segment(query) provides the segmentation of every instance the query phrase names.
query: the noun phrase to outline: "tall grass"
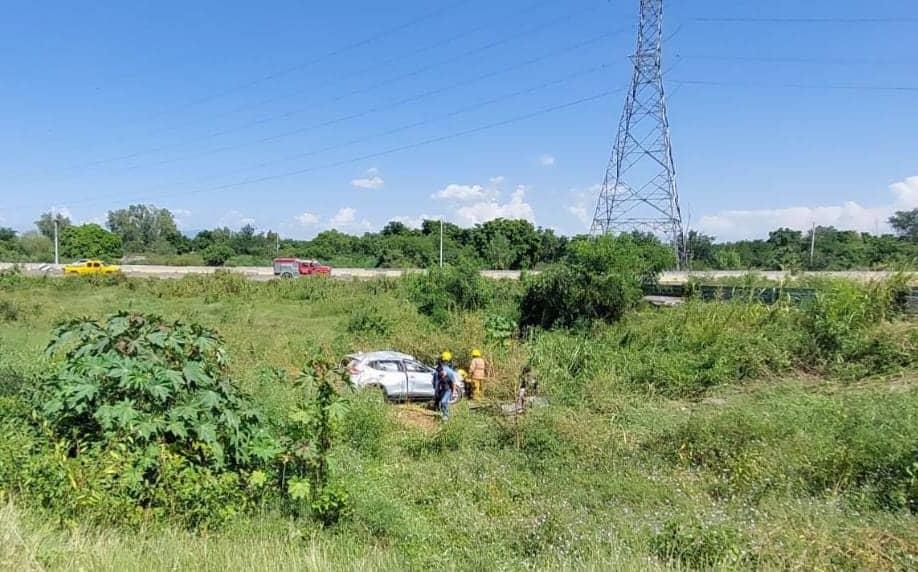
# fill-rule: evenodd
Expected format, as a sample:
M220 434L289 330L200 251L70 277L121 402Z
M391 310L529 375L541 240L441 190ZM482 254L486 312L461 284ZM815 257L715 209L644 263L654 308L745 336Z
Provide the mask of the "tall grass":
M370 395L354 394L330 461L351 499L351 515L331 528L263 511L240 515L222 529L204 533L183 532L173 521L153 522L136 529L93 529L77 521L64 530L51 524L55 506L33 507L27 491L4 489L2 464L19 462L29 446L13 424L0 427L0 487L5 505L0 510L0 568L31 569L409 569L432 568L459 569L913 569L918 563L918 449L918 390L915 383L916 327L892 313L876 292L825 289L825 298L809 306L690 301L678 308L638 310L617 323L573 331L531 331L523 340L490 340L484 324L490 314L512 315L515 285L473 310L450 311L445 323L422 313L412 299L410 280L253 282L229 275L168 281L47 281L15 278L2 294L20 308L36 308L0 325L0 406L12 418L29 412L13 411L16 389L46 366L34 358L55 319L81 314L98 315L126 307L199 321L218 328L228 343L231 367L268 416L288 409L294 390L284 381L315 348L334 354L389 346L429 359L447 347L461 359L478 346L494 366L490 395L509 400L521 365L531 360L549 404L518 417L502 415L498 406L460 404L446 425L418 409L395 408ZM815 340L815 331L838 332L838 321L862 342L837 345Z

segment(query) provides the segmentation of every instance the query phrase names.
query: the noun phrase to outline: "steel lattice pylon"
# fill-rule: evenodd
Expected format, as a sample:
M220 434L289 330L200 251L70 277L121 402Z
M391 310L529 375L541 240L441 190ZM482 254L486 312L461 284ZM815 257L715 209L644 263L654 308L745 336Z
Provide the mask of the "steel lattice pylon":
M632 58L634 69L611 158L604 178L591 229L591 234L601 234L640 231L666 237L673 244L680 264L685 261L685 241L677 191L665 99L662 68L662 48L663 0L640 0L640 21L636 51Z

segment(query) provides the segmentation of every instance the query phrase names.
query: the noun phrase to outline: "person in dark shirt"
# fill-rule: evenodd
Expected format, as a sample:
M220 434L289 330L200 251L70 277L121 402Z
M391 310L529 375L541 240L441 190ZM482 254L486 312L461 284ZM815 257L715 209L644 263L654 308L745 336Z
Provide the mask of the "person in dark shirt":
M449 406L455 387L455 380L448 367L441 363L436 369L435 375L436 381L435 393L440 412L441 412L443 421L447 421L449 417Z

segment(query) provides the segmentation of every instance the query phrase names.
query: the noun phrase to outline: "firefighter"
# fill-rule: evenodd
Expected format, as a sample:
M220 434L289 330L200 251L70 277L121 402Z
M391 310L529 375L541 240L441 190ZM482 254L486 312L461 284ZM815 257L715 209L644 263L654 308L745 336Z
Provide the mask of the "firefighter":
M474 400L480 400L483 395L483 386L486 375L486 364L479 349L473 349L471 352L471 360L469 365L468 374L470 379L471 389L471 398Z

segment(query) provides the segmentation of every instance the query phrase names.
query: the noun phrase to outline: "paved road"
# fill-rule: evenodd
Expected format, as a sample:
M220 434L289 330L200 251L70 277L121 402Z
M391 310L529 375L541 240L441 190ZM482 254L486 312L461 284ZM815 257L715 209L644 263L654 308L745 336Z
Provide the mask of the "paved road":
M137 265L122 265L121 270L125 275L134 277L177 278L193 274L211 274L219 269L212 267ZM684 283L691 277L715 279L722 278L737 278L746 275L746 271L727 271L685 272L672 271L661 274L660 282L666 284L675 284ZM397 277L406 272L419 272L423 270L335 268L332 273L333 277L344 279L369 279L383 277ZM833 278L841 278L860 281L880 280L889 276L893 273L880 271L844 271L840 272L814 272L802 274ZM272 267L235 267L224 269L229 271L239 273L254 280L269 280L274 278ZM26 263L18 265L28 275L41 275L58 276L62 275L61 267L50 264ZM520 271L485 270L481 272L482 276L494 279L519 279ZM792 276L791 272L773 271L765 271L755 273L771 280L779 281ZM9 263L0 263L0 271L17 265ZM911 274L918 282L918 273Z

